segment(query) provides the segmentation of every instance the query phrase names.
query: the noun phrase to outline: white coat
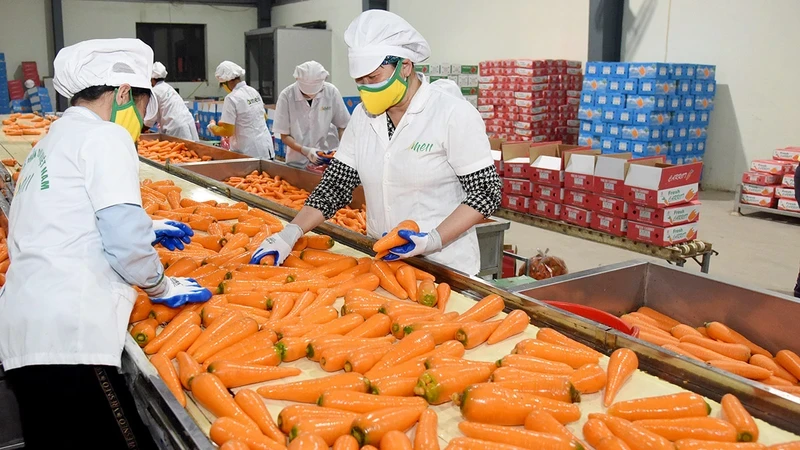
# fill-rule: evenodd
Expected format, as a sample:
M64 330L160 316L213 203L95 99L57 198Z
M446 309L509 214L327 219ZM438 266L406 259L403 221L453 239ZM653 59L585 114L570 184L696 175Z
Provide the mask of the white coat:
M266 159L274 159L274 149L272 137L266 125L264 105L260 93L242 81L225 97L220 122L235 125L235 132L231 139L231 150L247 155L253 158Z
M163 81L157 83L152 89L152 93L157 101L158 107L158 113L152 120L145 121L145 125L149 127L155 123L159 123L159 129L161 133L187 140L194 141L199 140L195 120L182 98L170 85Z
M52 125L48 134L34 148L25 162L10 213L8 249L12 263L7 273L6 283L0 292L0 357L6 369L30 365L53 364L74 365L78 364L119 366L129 317L137 294L112 268L104 255L104 250L94 213L105 208L124 203L141 205L138 174L139 164L135 146L124 128L102 119L84 107L71 107Z
M406 219L415 220L423 233L435 228L460 205L467 196L457 178L494 165L483 121L476 109L446 83L436 82L431 84L422 76L422 84L396 128L392 140L388 139L386 113L370 117L361 105L357 107L342 139L336 158L357 170L364 189L367 209L367 235L376 239ZM440 251L426 256L432 260L470 275L476 275L480 269L480 255L476 231L472 228Z
M325 82L321 91L315 96L310 105L300 90L297 81L280 92L277 103L273 131L276 135L289 134L301 145L326 151L338 149L339 143L338 129L345 129L350 119L350 115L339 91L333 84ZM308 160L305 156L287 147L286 163L308 164Z

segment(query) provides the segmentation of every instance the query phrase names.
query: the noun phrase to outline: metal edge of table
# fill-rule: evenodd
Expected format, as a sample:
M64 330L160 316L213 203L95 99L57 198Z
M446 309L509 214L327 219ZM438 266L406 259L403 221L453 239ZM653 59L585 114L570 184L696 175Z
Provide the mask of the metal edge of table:
M746 204L741 202L741 186L740 184L736 191L734 201L734 212L743 216L748 214L745 212L754 213L763 213L795 218L800 218L800 213L796 212L782 210L775 208L769 208Z

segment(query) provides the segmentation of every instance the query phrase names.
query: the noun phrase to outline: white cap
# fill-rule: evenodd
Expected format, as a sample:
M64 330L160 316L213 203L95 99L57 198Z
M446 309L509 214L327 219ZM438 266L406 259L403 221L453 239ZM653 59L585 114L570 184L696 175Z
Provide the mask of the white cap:
M54 86L57 92L69 99L84 89L95 86L112 86L117 87L127 83L131 87L151 90L150 77L153 65L153 50L139 39L120 38L118 39L107 39L87 40L62 49L58 53L54 61ZM157 102L152 99L148 104L146 116L155 116L157 109Z
M325 81L329 75L328 71L326 71L322 64L312 60L301 64L296 67L293 74L294 77L297 81L299 89L305 94L315 94L321 91Z
M215 75L219 82L225 82L241 77L245 75L245 70L240 66L230 61L223 61L216 67Z
M419 63L427 59L430 55L430 46L423 36L406 21L398 15L382 10L369 10L360 14L348 27L344 35L345 41L349 48L349 70L351 77L355 79L368 75L379 67L386 56L396 56L408 59L414 63Z
M154 62L153 67L151 78L156 79L165 79L168 73L165 66L160 62Z
M31 79L29 79L24 82L24 87L28 89L34 88L35 86L35 82Z

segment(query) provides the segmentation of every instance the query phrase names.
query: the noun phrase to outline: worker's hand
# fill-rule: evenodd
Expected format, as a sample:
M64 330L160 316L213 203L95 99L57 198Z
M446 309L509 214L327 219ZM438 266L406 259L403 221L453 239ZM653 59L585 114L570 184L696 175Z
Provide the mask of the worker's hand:
M184 250L184 243L191 243L191 238L194 234L193 230L187 225L181 222L168 220L153 220L153 228L155 235L155 239L151 245L161 244L170 251L177 249Z
M260 264L262 259L271 255L274 260L274 265L281 265L290 253L294 245L304 233L302 229L297 225L293 224L289 224L280 232L265 239L254 253L249 264Z
M302 151L303 155L313 164L317 165L320 164L320 159L317 153L319 150L315 148L307 147L303 146Z
M417 233L411 230L403 229L398 231L398 236L408 241L408 243L391 249L389 254L382 258L387 261L393 261L419 255L423 255L435 252L441 250L442 246L441 238L437 230L434 229L428 233Z
M172 308L179 307L187 303L201 303L207 301L212 297L212 293L207 289L201 286L193 278L164 277L161 283L153 288L145 289L152 303L160 303Z

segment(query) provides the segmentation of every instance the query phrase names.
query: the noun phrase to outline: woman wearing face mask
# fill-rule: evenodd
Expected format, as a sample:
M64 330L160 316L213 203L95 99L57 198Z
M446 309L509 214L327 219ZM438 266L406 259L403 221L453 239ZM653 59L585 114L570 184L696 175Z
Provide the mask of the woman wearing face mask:
M351 23L345 33L345 40L349 48L349 69L358 86L363 103L354 112L332 164L291 225L265 241L254 255L252 263L258 263L265 255L273 255L277 263L282 262L301 235L317 226L351 201L352 192L357 185L363 184L367 206L367 233L376 239L406 219L416 220L423 232L399 231L409 244L393 249L386 259L395 259L423 255L437 262L471 275L477 274L480 267L478 242L473 226L494 212L500 203L501 183L495 171L483 122L477 110L464 99L450 80L431 83L414 71L414 65L428 58L431 50L424 38L401 17L385 11L371 10L363 13Z
M335 86L325 81L329 74L322 65L315 61L308 61L296 67L293 75L297 81L283 90L277 99L276 114L273 130L287 146L286 164L303 168L309 163L316 164L321 163L317 152L328 152L338 148L340 138L350 118L341 95Z
M266 121L264 105L260 94L240 78L245 75L245 70L233 62L223 61L218 66L215 73L217 79L228 94L224 100L222 114L218 125L211 122L207 128L214 136L231 136L231 150L259 159L274 160L274 148L271 135L266 125Z
M19 404L26 449L79 448L126 449L155 448L118 371L130 314L137 294L131 285L140 287L154 302L173 306L208 300L212 294L189 278L168 278L151 243L187 240L192 231L180 223L154 223L142 209L138 173L139 164L135 146L146 110L154 114L150 90L153 51L138 39L89 40L60 50L54 62L54 86L59 93L70 99L71 106L30 153L22 170L10 213L8 248L11 262L5 285L0 292L0 358Z

